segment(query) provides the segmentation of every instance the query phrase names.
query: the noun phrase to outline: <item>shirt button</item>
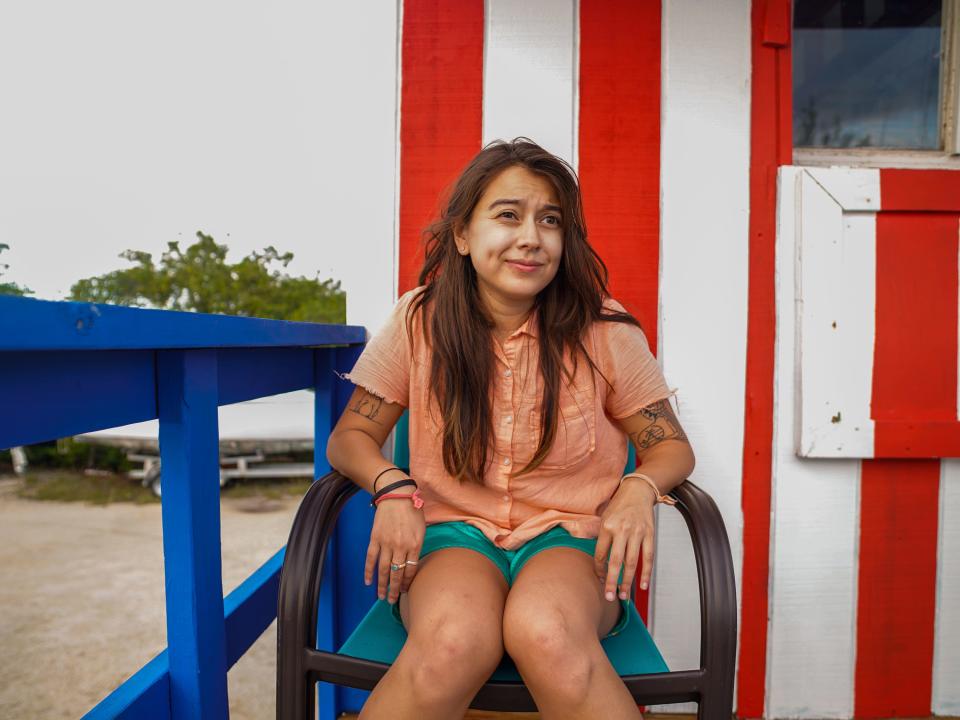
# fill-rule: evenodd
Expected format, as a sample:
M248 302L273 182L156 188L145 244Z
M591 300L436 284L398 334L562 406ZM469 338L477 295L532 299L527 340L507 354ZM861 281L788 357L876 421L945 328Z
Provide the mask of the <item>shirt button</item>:
M504 374L506 377L510 377L512 375L512 371L509 369L507 369Z
M505 495L501 498L505 501L509 501L510 500L510 496L509 495Z
M507 415L505 419L505 420L507 423L511 423L512 421L512 416L508 415Z
M511 458L505 457L503 460L503 465L508 466L509 466L511 462L510 459Z

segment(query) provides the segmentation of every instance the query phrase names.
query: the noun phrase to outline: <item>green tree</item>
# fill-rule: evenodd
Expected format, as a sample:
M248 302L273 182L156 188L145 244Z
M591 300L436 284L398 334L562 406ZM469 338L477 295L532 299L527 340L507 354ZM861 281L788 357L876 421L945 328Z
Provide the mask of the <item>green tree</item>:
M281 253L270 245L261 252L255 251L235 264L226 262L227 246L216 243L212 236L197 231L197 241L182 251L178 242L170 242L156 265L150 253L128 249L119 256L133 263L132 267L81 280L71 286L70 299L81 301L290 320L335 323L345 323L345 296L338 281L287 276L276 265L285 268L294 257L291 252Z
M33 293L31 289L9 282L0 282L0 295L7 295L22 296ZM0 253L9 249L9 245L0 242ZM9 264L0 263L0 275L3 275L2 270L9 268Z

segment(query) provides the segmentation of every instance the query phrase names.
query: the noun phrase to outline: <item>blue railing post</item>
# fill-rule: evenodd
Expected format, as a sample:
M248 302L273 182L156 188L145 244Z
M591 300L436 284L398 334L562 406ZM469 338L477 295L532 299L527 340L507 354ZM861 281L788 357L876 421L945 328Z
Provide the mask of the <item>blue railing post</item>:
M224 614L221 568L217 350L165 350L157 353L157 375L160 452L163 471L162 513L171 716L175 720L190 718L209 720L228 717Z
M314 355L315 385L315 476L320 477L331 470L326 457L326 440L346 405L352 390L351 383L339 379L338 373L349 372L362 350L362 346L317 350ZM346 638L340 636L344 631L344 607L341 602L344 592L341 581L341 571L345 563L340 549L344 525L350 522L350 510L355 498L345 507L328 543L321 582L317 623L317 648L334 652ZM345 706L344 688L320 681L317 685L318 720L333 720L341 714Z

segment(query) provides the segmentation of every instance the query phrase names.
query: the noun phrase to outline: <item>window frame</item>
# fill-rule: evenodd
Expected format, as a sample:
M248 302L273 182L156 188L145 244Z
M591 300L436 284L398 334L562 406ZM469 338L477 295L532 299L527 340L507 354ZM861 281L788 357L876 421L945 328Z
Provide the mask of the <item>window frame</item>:
M793 147L793 165L829 167L836 164L853 167L879 167L960 169L960 0L943 0L942 7L941 64L942 69L940 90L938 99L941 112L940 143L942 149L934 150L865 148L837 148Z

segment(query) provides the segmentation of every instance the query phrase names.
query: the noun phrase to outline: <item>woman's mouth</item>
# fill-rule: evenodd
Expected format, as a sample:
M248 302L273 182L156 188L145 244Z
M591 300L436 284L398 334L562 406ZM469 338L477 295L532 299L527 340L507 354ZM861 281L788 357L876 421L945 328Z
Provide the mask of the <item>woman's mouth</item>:
M526 262L508 260L507 263L519 271L526 273L534 272L542 266L542 263L524 263Z

